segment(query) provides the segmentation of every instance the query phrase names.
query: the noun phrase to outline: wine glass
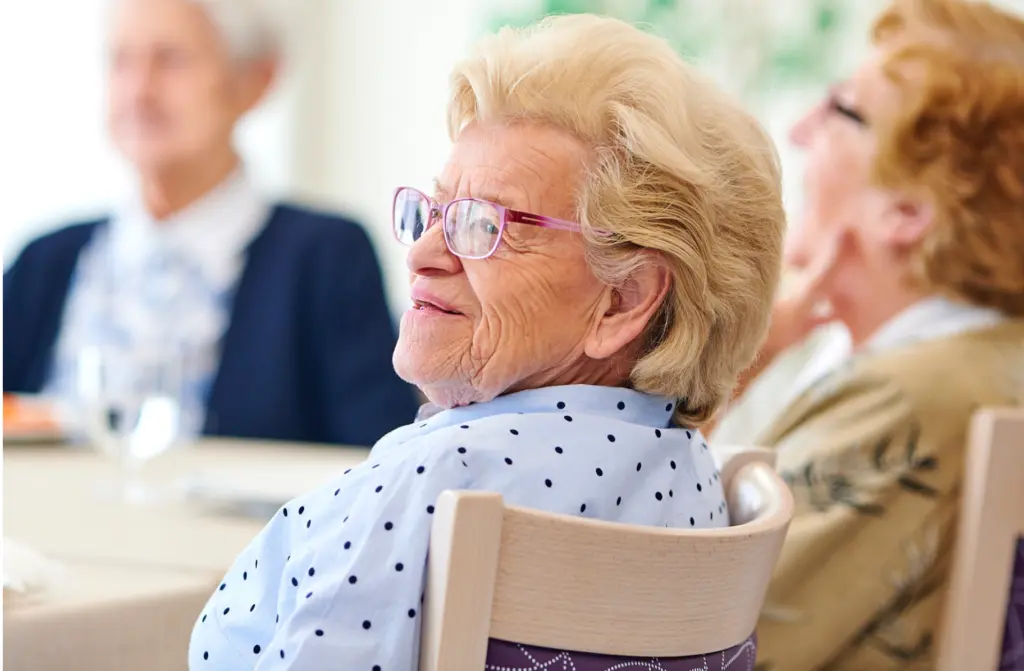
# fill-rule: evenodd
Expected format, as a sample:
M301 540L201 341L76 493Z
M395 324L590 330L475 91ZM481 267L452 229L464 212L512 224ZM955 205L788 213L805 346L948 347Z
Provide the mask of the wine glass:
M186 432L188 410L184 401L184 369L181 348L168 344L109 344L82 347L77 362L77 403L86 436L96 448L117 461L120 496L125 502L138 503L153 498L153 493L144 486L139 478L142 465L175 446Z

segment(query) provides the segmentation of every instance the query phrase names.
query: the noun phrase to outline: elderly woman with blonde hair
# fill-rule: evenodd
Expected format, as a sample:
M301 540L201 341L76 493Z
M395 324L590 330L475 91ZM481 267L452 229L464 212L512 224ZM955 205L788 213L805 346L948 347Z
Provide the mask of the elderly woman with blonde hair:
M449 116L452 151L432 190L398 187L392 211L396 236L407 246L413 306L403 317L393 363L400 376L424 390L433 412L379 440L366 463L284 507L234 565L195 623L190 653L191 668L414 669L418 655L419 616L433 502L445 489L479 489L500 492L510 504L631 524L700 528L728 525L722 485L698 428L725 400L762 341L779 272L784 223L778 166L772 145L757 122L656 38L616 20L577 16L548 19L527 30L504 30L482 42L453 72Z

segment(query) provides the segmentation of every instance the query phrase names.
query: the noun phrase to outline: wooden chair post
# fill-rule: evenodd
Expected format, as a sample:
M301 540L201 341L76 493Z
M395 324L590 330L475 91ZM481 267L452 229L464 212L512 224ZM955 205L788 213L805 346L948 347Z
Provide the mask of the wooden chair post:
M480 671L484 669L491 618L492 602L499 557L504 509L503 500L499 494L487 492L446 492L441 494L435 507L428 561L427 580L421 632L420 671Z
M1024 408L980 410L973 418L969 438L958 533L940 643L938 665L939 671L981 670L998 669L1014 561L1019 538L1024 535Z

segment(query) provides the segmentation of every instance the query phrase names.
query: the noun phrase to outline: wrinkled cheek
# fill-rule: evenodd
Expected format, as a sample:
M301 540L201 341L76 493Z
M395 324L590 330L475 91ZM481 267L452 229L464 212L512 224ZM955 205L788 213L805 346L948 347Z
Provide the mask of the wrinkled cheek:
M514 375L514 366L519 357L515 349L523 344L522 334L516 337L517 330L511 320L504 316L499 316L492 313L484 316L477 324L467 353L469 364L476 371L476 375L481 381L488 380L489 384L500 385L502 380Z

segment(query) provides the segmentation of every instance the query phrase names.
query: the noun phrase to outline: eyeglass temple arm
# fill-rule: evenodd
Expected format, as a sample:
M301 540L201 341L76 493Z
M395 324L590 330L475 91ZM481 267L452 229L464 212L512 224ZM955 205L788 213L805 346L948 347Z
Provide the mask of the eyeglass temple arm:
M535 215L512 210L507 210L508 221L514 223L523 223L553 229L576 232L580 231L582 227L577 223L568 221L539 215Z

